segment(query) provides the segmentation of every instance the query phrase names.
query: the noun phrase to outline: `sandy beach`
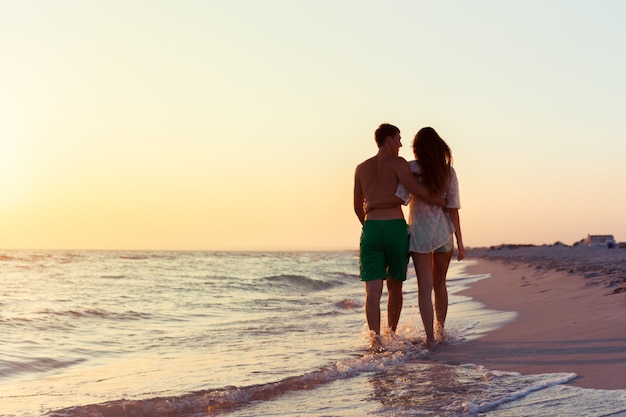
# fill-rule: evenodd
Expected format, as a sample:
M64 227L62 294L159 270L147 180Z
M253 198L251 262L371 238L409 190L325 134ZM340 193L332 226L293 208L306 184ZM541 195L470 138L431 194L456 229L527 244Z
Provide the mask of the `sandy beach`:
M607 389L626 389L626 249L556 246L506 247L472 250L467 258L476 262L466 268L469 274L491 274L491 277L477 282L461 293L472 297L494 310L518 312L517 318L500 328L474 340L441 346L431 359L451 364L475 363L493 370L512 371L528 374L572 372L579 376L570 384L584 388Z

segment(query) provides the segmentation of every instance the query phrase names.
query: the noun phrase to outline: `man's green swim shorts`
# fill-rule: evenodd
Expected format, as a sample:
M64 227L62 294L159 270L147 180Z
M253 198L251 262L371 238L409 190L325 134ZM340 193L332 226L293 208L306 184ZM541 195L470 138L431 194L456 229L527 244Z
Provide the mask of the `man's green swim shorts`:
M361 281L368 281L392 277L399 281L405 281L407 272L409 239L408 234L408 227L404 219L394 219L392 220L366 220L363 226L360 241L360 275Z

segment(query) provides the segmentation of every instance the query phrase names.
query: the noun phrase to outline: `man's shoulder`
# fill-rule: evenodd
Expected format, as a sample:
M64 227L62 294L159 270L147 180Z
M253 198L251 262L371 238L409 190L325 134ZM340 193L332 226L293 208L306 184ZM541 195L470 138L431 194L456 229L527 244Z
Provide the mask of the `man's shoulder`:
M388 159L388 163L389 163L395 167L406 167L408 166L408 162L403 157L399 156L393 156Z
M356 170L357 174L361 171L377 171L382 168L385 170L391 169L395 171L401 168L403 169L408 167L408 163L403 157L397 156L390 156L382 158L378 155L376 155L364 161L357 165Z
M373 156L358 164L356 168L357 170L367 166L370 165L375 164L377 159L377 156Z

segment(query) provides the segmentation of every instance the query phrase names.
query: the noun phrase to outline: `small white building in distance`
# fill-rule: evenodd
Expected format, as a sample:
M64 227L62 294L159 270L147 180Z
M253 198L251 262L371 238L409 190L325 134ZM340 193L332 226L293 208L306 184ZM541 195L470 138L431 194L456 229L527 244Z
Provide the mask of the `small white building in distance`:
M613 235L592 235L588 234L588 236L584 239L584 243L588 246L596 246L594 247L601 246L611 248L615 247L616 243Z

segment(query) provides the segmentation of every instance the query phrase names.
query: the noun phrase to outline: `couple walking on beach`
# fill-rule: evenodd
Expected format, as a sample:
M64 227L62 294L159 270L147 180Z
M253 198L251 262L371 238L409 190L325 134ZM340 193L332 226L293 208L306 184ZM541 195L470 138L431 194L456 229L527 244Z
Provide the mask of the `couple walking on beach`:
M375 132L375 140L378 147L378 153L357 166L355 172L354 195L354 210L362 225L360 245L360 278L365 284L365 314L371 337L371 350L383 351L380 335L380 301L385 280L388 292L387 318L389 331L394 336L399 320L403 303L402 285L406 278L408 262L408 253L412 257L417 276L420 313L426 335L426 346L430 348L435 342L435 325L434 320L436 315L436 333L442 338L448 304L446 276L453 251L453 235L457 237L458 261L465 257L458 211L460 207L457 176L452 166L451 150L432 127L424 127L416 135L413 141L414 161L408 162L398 154L402 145L400 131L397 127L389 124L381 124ZM410 203L409 226L405 220L401 205ZM433 310L432 293L434 289L435 295L435 307Z

